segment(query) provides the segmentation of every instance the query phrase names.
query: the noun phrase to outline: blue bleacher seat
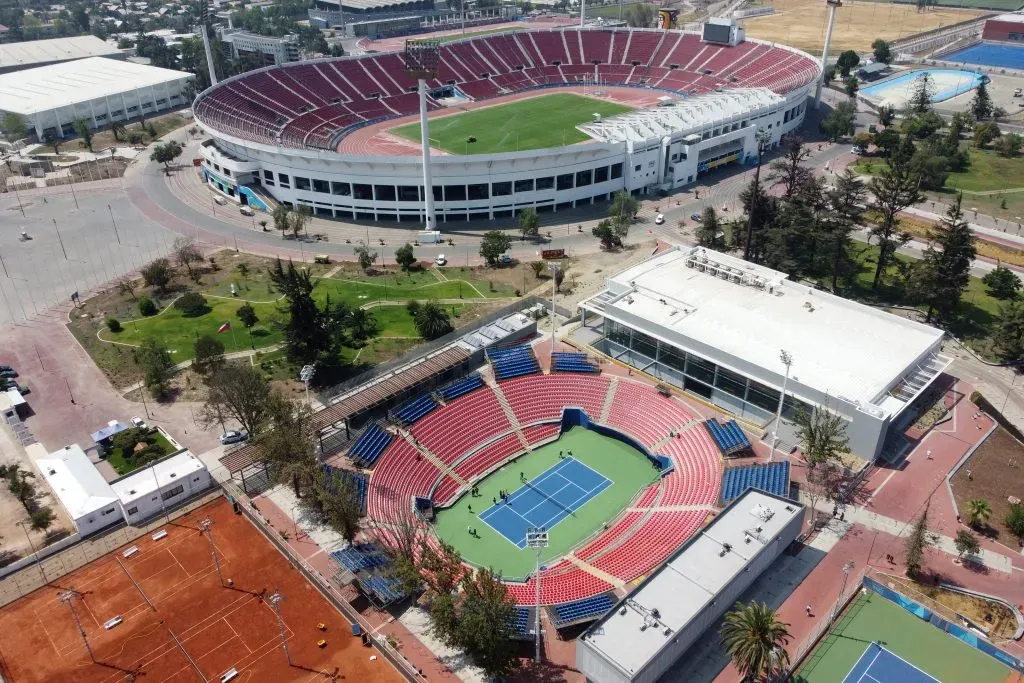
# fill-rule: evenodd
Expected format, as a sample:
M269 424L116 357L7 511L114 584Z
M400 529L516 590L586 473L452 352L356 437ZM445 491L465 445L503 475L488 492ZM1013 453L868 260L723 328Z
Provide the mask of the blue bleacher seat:
M790 473L788 461L727 468L724 472L721 489L721 498L723 503L727 503L743 494L748 488L756 488L779 496L788 497L790 485Z
M728 456L751 448L750 442L735 420L730 420L722 426L715 418L710 418L703 424L723 455Z
M556 627L566 624L575 623L590 619L598 619L614 606L613 599L607 594L600 595L554 606L556 616L555 623Z
M367 475L360 472L337 468L326 464L322 466L329 485L334 476L340 476L348 479L355 485L355 489L359 500L360 508L362 514L366 514L366 509L369 479Z
M394 437L375 423L365 431L350 449L348 455L354 462L366 467L372 466L380 455L391 443Z
M405 403L395 410L393 414L398 419L410 425L425 416L438 407L437 402L427 394L415 398Z
M540 368L528 344L491 350L487 352L497 379L502 380L533 373L539 372Z
M514 610L512 628L513 632L520 635L526 635L530 633L530 619L529 621L530 612L528 608L522 607L515 607Z
M455 382L439 390L438 393L444 401L450 401L463 395L467 394L483 385L483 380L479 374L475 373L465 378Z

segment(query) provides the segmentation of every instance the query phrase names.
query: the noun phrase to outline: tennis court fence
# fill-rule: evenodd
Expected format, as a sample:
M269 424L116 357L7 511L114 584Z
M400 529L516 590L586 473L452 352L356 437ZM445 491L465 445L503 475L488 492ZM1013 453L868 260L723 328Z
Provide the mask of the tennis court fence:
M787 681L813 650L820 640L824 637L835 621L845 610L857 595L863 586L866 572L866 567L847 579L845 588L831 608L828 616L819 622L808 636L791 652L789 668L774 681Z

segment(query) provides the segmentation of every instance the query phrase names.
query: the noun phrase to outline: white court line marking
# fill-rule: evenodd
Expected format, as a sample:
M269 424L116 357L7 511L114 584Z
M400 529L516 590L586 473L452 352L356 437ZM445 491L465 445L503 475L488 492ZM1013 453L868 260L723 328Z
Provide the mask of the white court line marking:
M252 651L248 646L225 616L223 620L228 626L237 638L247 650L251 655Z
M602 490L605 488L607 488L606 483L610 483L610 480L605 479L605 481L600 483L596 486L588 491L584 492L583 496L578 497L573 503L571 507L574 513L578 508L574 506L578 503L582 499L588 496L599 488ZM548 523L550 523L550 519L555 519L552 516L543 526L548 526ZM589 502L589 498L588 500L585 502Z

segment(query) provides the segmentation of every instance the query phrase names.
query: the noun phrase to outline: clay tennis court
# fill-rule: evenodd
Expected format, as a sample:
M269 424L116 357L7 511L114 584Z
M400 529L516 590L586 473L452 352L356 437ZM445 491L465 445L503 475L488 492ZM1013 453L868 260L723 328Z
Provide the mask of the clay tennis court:
M224 499L179 518L164 528L168 535L157 540L146 535L133 544L139 550L124 558L125 546L0 610L0 672L9 681L176 681L218 681L233 668L238 674L228 680L236 682L333 680L397 682L404 679L374 650L363 646L341 614L241 515L236 515ZM272 605L264 598L278 589L284 598L279 604L293 665L287 663ZM221 587L207 537L198 531L199 520L212 519L212 534L225 581L232 580L233 587ZM59 601L58 594L73 589L71 603L94 653L95 663L89 657L69 606ZM122 623L107 629L105 623L118 616Z

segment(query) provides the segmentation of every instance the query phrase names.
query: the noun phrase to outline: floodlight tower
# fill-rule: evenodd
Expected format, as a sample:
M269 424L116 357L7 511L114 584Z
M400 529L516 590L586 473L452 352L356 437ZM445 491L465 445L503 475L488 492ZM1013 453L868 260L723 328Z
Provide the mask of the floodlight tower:
M534 528L527 528L526 537L526 543L527 547L536 549L535 595L535 662L539 664L541 660L541 634L540 619L541 597L541 556L543 549L547 547L549 542L548 533L545 527Z
M824 80L824 74L826 69L831 38L834 25L836 12L837 8L842 6L842 0L826 0L829 10L829 15L827 29L821 61L821 74L817 82L814 100L814 109L819 108Z
M429 125L427 114L427 101L426 80L438 77L440 40L436 39L418 39L405 42L404 57L407 75L417 79L418 85L424 196L425 231L432 231L436 229L433 191L430 164Z
M209 543L213 559L218 577L221 585L224 586L224 580L218 555L212 535L212 529L213 521L208 517L198 522L200 533L206 536Z
M73 601L78 593L72 589L68 590L58 594L59 601L69 607L78 631L89 654L91 660L95 662L95 656L89 642L78 616L74 608Z
M200 30L211 83L211 85L216 85L218 82L216 74L208 32L209 22L209 9L208 0L200 0L201 4L200 17Z
M284 598L276 588L274 593L266 598L271 604L274 610L279 629L279 633L289 666L293 665L292 664L288 647L286 634L284 628L284 624L280 612L280 603Z

